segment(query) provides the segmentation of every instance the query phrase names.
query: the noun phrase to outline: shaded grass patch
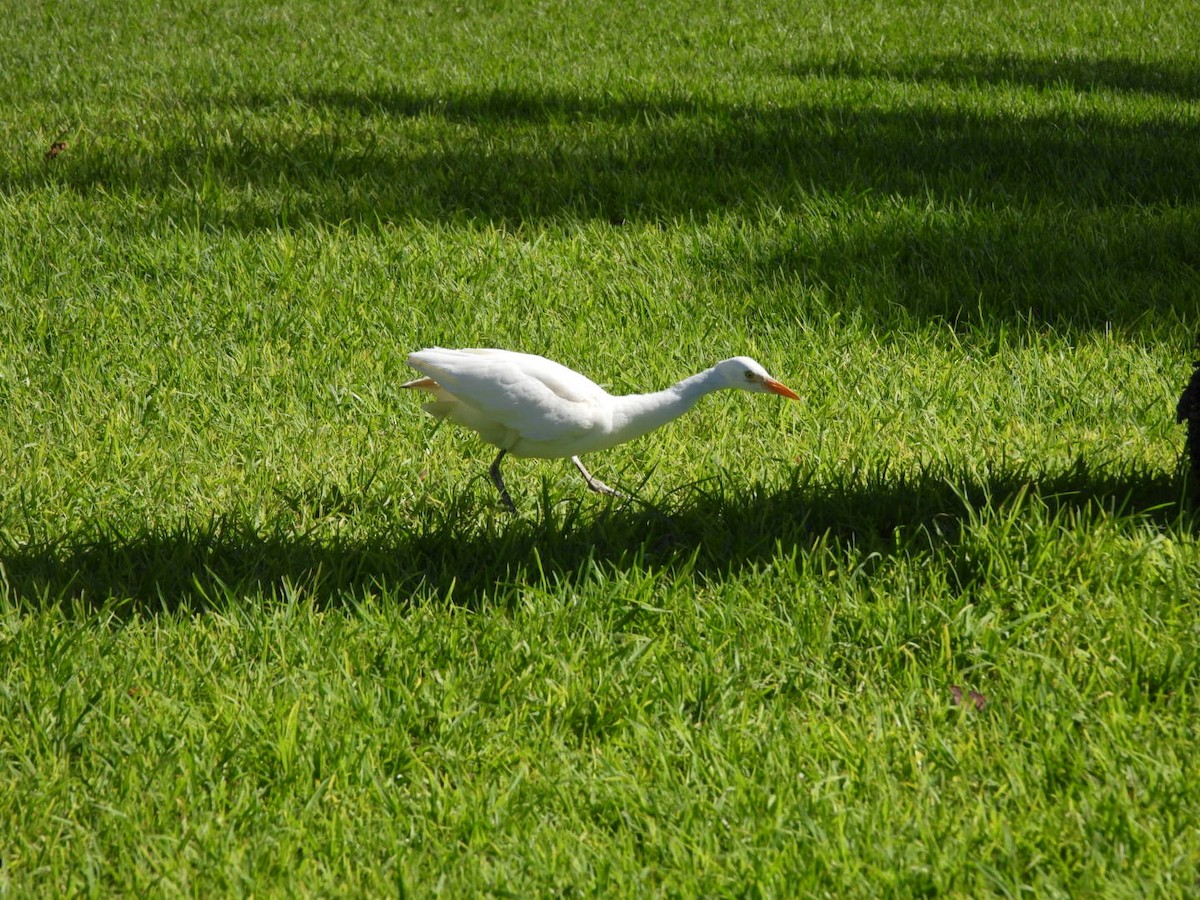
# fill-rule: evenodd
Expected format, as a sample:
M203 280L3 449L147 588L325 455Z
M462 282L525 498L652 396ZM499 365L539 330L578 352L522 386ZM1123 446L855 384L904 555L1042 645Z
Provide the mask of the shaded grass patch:
M286 501L293 514L273 525L238 516L215 517L200 523L165 524L128 536L113 534L9 545L0 558L5 588L10 601L33 606L115 608L141 615L222 607L242 596L281 597L297 591L334 606L377 594L479 607L541 580L570 583L598 564L614 574L629 567L684 568L701 578L722 580L770 563L780 553L826 555L872 568L885 556L933 553L950 563L959 586L993 578L986 564L973 571L969 552L956 563L966 526L983 518L1019 521L1031 503L1052 518L1062 515L1081 521L1111 516L1190 534L1195 529L1178 480L1161 474L1091 471L1081 459L1069 470L1042 474L1019 468L991 473L985 480L931 471L912 476L878 471L854 472L825 482L798 476L790 486L774 489L711 480L679 489L659 501L618 503L597 515L585 513L580 500L555 501L546 493L531 514L508 523L496 509L466 528L478 512L466 499L418 516L400 517L386 507L376 507L377 526L367 533L342 533L344 518L378 501L370 496L347 496L346 489L332 484Z

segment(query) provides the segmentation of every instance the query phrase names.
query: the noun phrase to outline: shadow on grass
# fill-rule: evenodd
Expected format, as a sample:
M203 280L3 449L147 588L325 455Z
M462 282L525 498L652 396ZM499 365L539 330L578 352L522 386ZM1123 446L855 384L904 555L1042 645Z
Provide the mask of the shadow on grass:
M912 57L890 62L872 61L849 57L823 62L801 61L788 68L788 73L797 77L885 79L923 83L941 83L951 85L1035 88L1041 90L1068 90L1081 93L1099 91L1134 93L1182 101L1200 99L1200 66L1186 62L1168 64L1125 58L1110 58L1079 55L1066 55L1050 58L1003 53L989 54L968 53L956 54L939 53Z
M837 195L936 196L979 204L1050 201L1074 207L1193 202L1200 198L1199 130L1192 116L1170 113L1136 118L1083 106L1069 112L1016 114L1006 105L992 109L985 91L965 103L913 102L825 101L807 90L797 102L738 102L668 92L629 96L547 89L460 88L437 94L408 88L320 89L300 86L289 92L186 97L150 140L82 145L55 162L52 177L82 192L135 192L171 220L247 229L312 222L377 224L402 219L479 219L508 224L568 217L610 221L669 220L757 202L794 212L817 190ZM1102 58L937 57L882 68L855 61L791 67L797 77L948 80L997 88L1015 83L1076 88L1114 85L1184 103L1197 96L1200 69Z
M1036 476L1013 470L976 482L932 474L894 479L885 473L849 476L838 484L795 483L781 490L734 494L694 485L665 512L618 505L593 515L578 501L541 507L549 516L479 520L466 508L449 508L420 522L416 528L361 540L263 533L244 521L227 519L81 543L7 548L0 555L2 584L25 608L55 605L74 613L105 607L126 614L190 613L297 593L316 598L322 605L341 606L376 592L412 602L437 602L476 607L499 601L528 584L557 583L587 576L588 568L683 567L697 578L718 580L795 550L809 552L822 548L852 565L898 553L935 554L952 547L969 518L1034 499L1052 513L1067 510L1084 515L1125 517L1154 527L1196 530L1195 510L1181 503L1182 479L1167 473L1112 474L1090 471L1081 463L1067 472Z
M0 190L50 182L89 195L136 195L135 228L186 222L224 231L350 223L371 228L407 220L493 223L508 227L587 219L613 224L662 223L751 206L779 211L781 225L811 221L814 197L843 197L862 218L778 247L734 249L721 271L774 283L781 277L846 295L887 295L918 315L960 319L1034 319L1085 328L1138 322L1150 309L1184 320L1193 315L1200 290L1200 232L1194 207L1200 200L1200 127L1186 106L1200 94L1200 66L1082 57L1053 60L1008 56L942 56L875 65L855 60L793 65L792 76L850 82L860 78L959 83L983 89L958 102L915 96L910 102L876 101L859 89L798 90L796 102L726 100L667 90L631 95L544 88L454 88L442 93L398 86L357 89L298 86L289 92L186 96L161 114L157 131L80 143L51 164L0 180ZM1085 91L1101 88L1153 96L1163 103L1158 112L1136 114L1095 104L994 104L988 94L1017 85ZM912 199L954 209L919 233L897 233L906 225L861 209L860 197Z
M842 229L836 236L816 236L804 225L776 228L754 243L734 242L701 264L705 275L716 280L731 278L768 290L786 282L801 290L817 284L832 297L883 296L912 315L962 325L994 326L1000 322L1043 323L1074 329L1102 329L1111 325L1137 327L1189 322L1200 307L1200 216L1189 210L1124 210L1061 217L1013 210L972 216L895 217ZM886 319L893 311L867 309L862 311Z

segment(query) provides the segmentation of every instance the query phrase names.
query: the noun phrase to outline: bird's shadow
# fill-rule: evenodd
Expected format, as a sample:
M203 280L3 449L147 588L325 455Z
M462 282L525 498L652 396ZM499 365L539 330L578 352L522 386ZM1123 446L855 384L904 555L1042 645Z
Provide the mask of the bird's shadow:
M124 616L198 612L247 600L304 595L323 606L346 606L372 594L416 603L439 602L478 608L512 595L514 586L588 578L594 568L684 568L695 578L718 581L795 549L804 552L822 546L846 561L887 558L897 553L953 552L965 523L994 509L1032 500L1054 511L1064 508L1131 517L1158 527L1197 531L1196 509L1186 498L1185 475L1163 471L1107 472L1080 463L1055 473L1009 468L982 478L962 478L945 472L896 477L886 471L850 474L832 483L797 476L783 488L747 490L717 481L689 486L648 508L639 501L597 502L577 496L554 502L544 488L542 502L517 518L476 507L473 495L360 538L320 529L300 533L283 525L262 527L236 515L143 530L138 533L32 543L0 549L0 587L24 609L55 606L75 615L106 607ZM354 497L344 497L338 515L353 514Z

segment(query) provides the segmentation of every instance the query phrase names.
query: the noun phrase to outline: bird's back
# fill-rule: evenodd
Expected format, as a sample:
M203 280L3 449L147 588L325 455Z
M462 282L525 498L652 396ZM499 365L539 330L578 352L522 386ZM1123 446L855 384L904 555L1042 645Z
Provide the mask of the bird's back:
M476 430L484 440L520 455L554 456L575 454L580 439L606 426L611 418L610 397L600 386L573 370L540 356L495 349L458 349L430 348L409 354L407 363L428 377L405 386L430 390L437 400L424 406L429 413Z
M578 372L538 355L488 348L454 349L435 347L413 352L407 358L408 364L433 379L452 393L469 386L511 383L527 379L539 382L555 395L570 402L592 402L609 396L600 386Z

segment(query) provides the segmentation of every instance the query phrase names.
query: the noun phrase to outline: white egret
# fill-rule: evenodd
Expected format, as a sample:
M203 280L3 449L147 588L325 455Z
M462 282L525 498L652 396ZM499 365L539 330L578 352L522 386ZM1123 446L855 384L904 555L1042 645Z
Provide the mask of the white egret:
M505 505L512 511L516 509L503 481L499 465L507 453L520 457L551 458L569 457L593 491L609 494L620 493L593 476L578 458L583 454L609 448L647 433L686 413L704 395L724 388L771 393L797 400L798 395L769 375L761 365L746 356L727 359L662 391L614 397L580 373L540 356L497 349L456 349L430 348L411 353L406 362L425 376L401 386L430 392L435 398L422 406L429 414L475 430L484 441L500 449L489 471Z

